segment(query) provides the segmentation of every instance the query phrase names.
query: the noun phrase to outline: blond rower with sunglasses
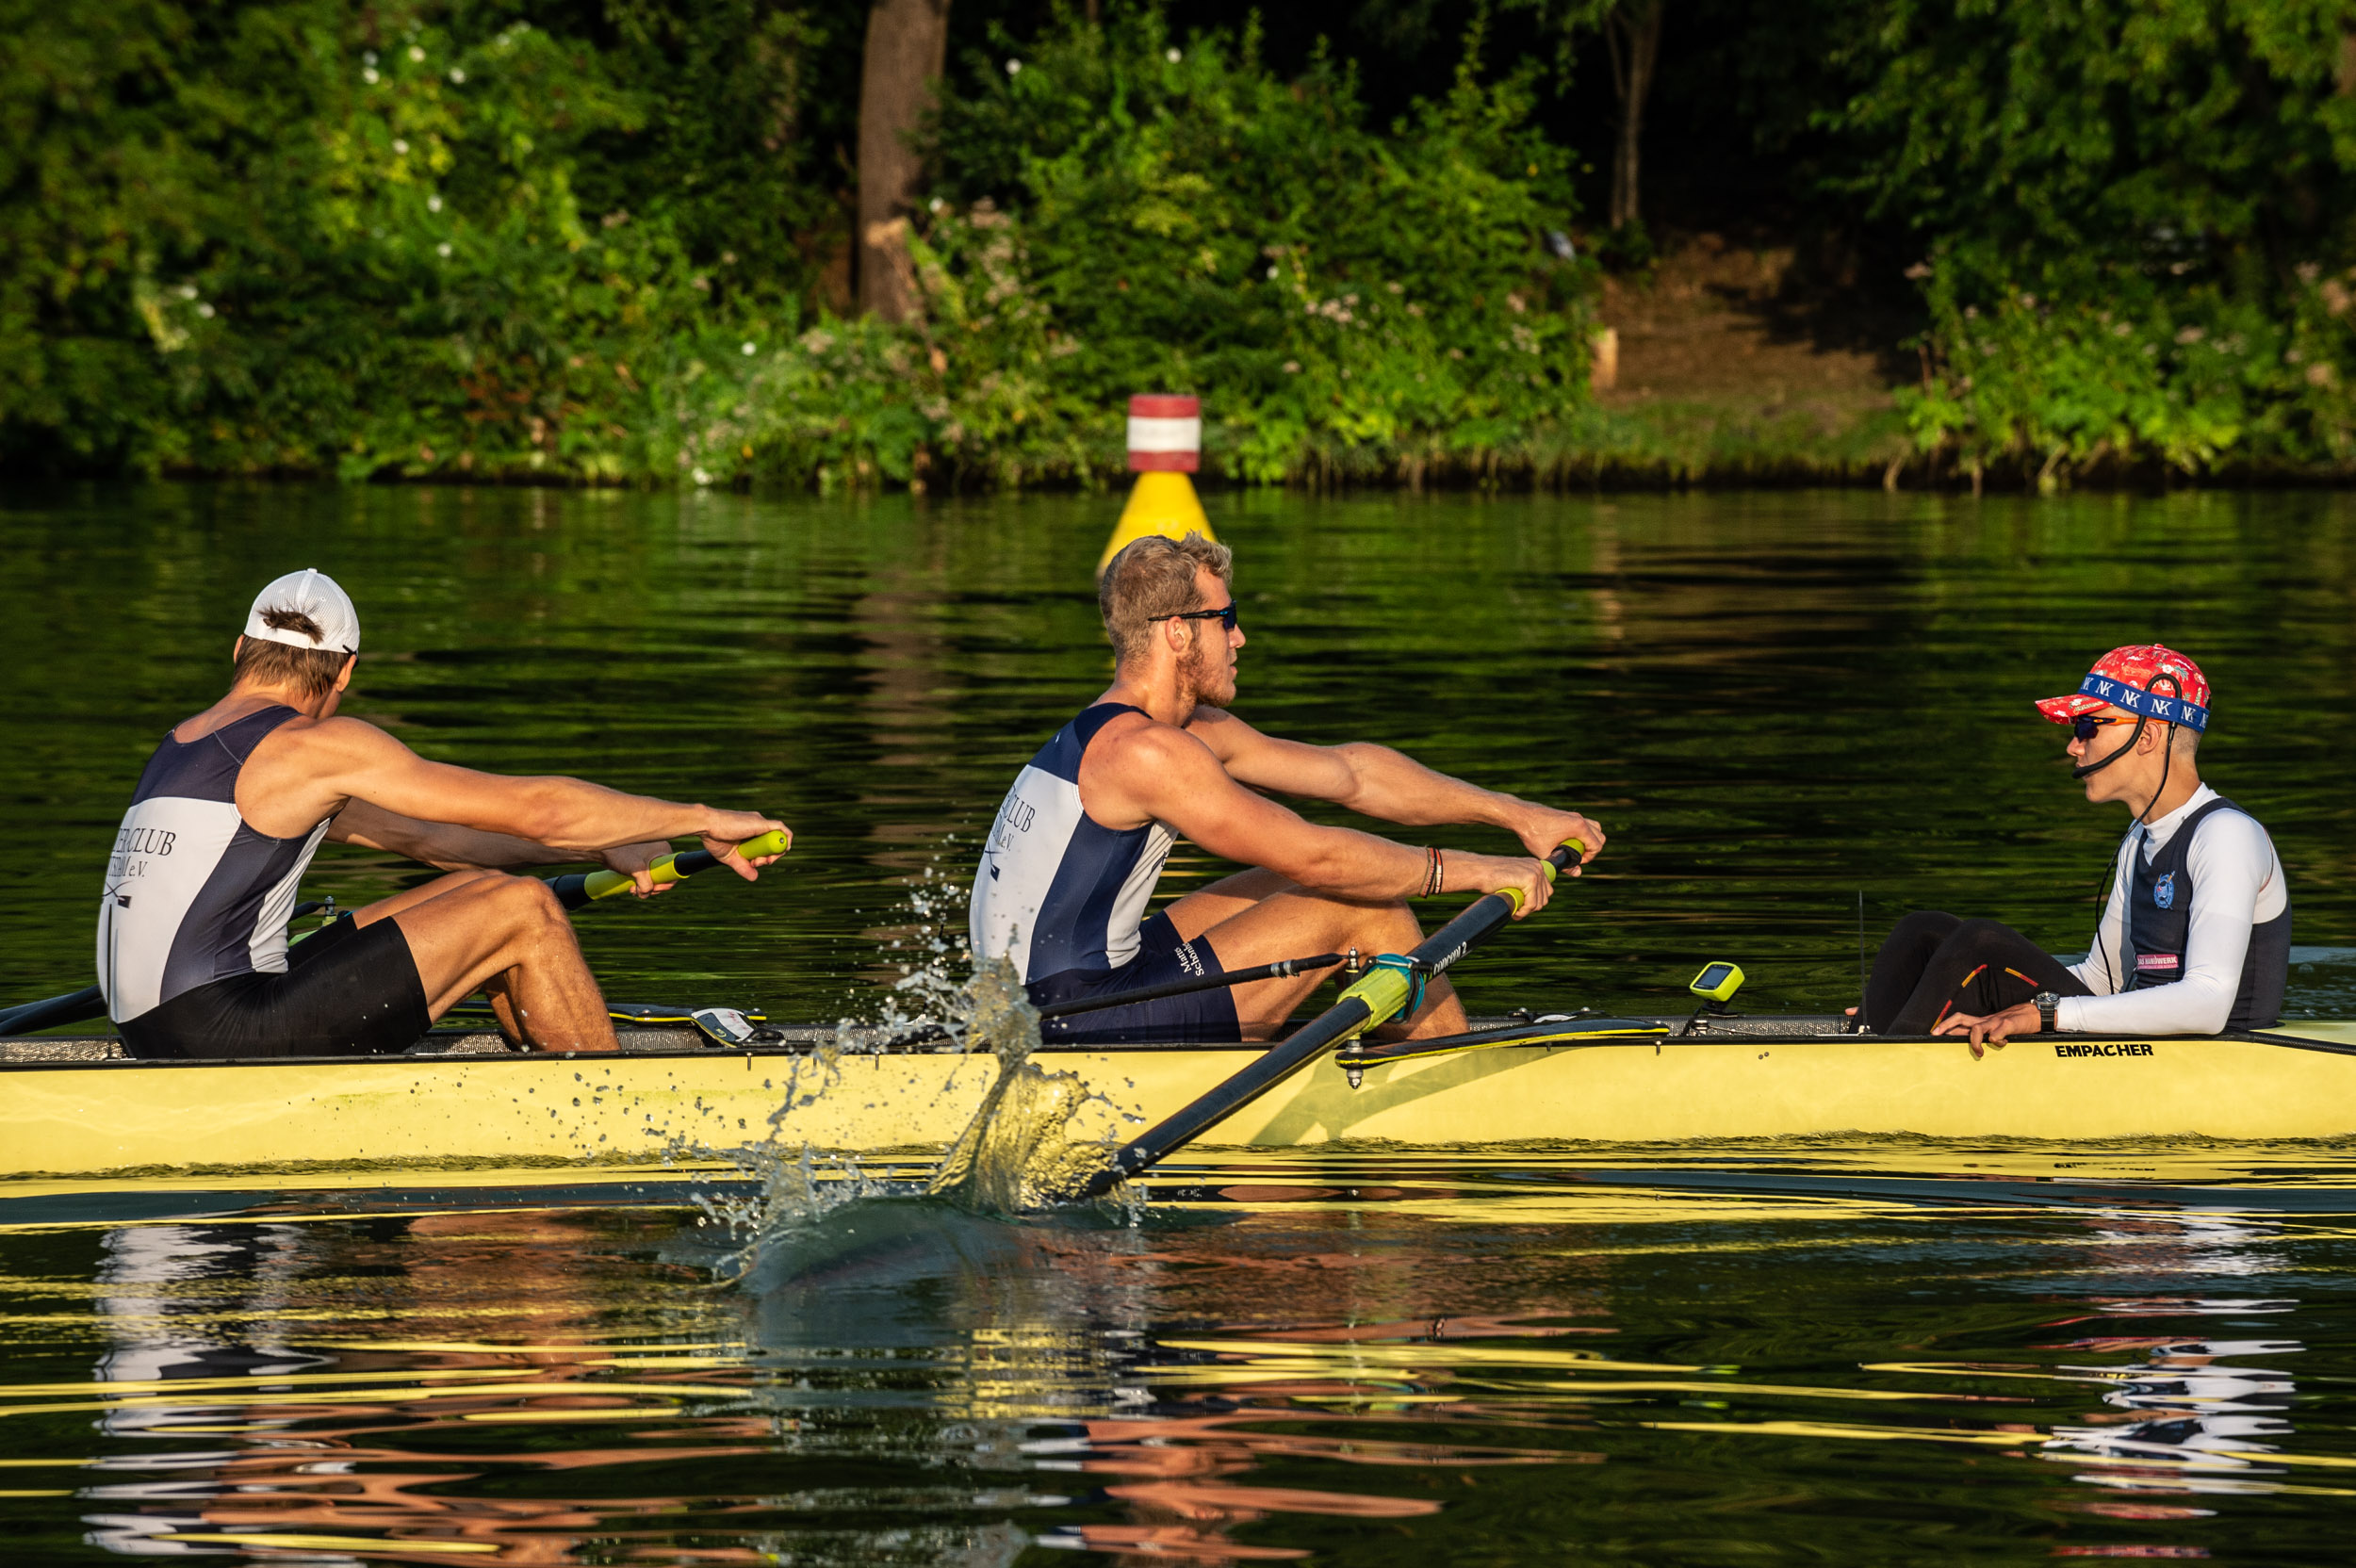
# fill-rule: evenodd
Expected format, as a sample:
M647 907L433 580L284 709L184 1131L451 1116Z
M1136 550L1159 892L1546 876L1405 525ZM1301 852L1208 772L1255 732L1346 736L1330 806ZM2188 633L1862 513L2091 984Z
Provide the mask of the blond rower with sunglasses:
M1091 1043L1266 1039L1333 971L1312 970L1203 987L1219 976L1322 952L1407 953L1421 938L1410 898L1514 890L1524 916L1546 905L1551 877L1540 857L1576 837L1591 858L1605 835L1587 816L1476 787L1374 743L1316 746L1266 735L1234 715L1237 655L1246 641L1231 589L1232 558L1227 547L1193 533L1181 540L1147 535L1110 561L1100 581L1100 611L1118 657L1114 683L1037 753L1004 800L978 866L970 908L973 957L1010 959L1036 1005L1067 1005L1148 989L1190 988L1047 1021L1046 1038ZM1375 820L1409 825L1476 825L1502 829L1522 853L1495 855L1413 846L1361 831L1309 822L1263 792L1333 803ZM1177 837L1248 867L1147 915L1149 899ZM1406 1030L1417 1037L1464 1029L1464 1008L1444 978L1432 980L1408 1013Z
M2045 718L2072 729L2067 752L2089 802L2120 802L2135 817L2115 862L2112 890L2085 961L2066 967L2023 935L1998 923L1924 910L1902 920L1875 960L1865 1001L1867 1024L1877 1033L1965 1035L1976 1054L1983 1042L2055 1030L2110 1036L2171 1036L2264 1027L2277 1021L2287 978L2292 917L2283 870L2263 825L2200 779L2196 751L2209 721L2210 686L2193 661L2159 644L2117 647L2098 661L2075 693L2037 702Z

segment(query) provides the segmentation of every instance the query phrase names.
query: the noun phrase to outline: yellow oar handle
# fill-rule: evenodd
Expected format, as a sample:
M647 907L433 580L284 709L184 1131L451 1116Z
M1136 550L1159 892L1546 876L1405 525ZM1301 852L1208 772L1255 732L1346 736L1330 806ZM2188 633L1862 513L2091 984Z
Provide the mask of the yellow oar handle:
M720 862L715 855L701 849L662 856L648 867L648 875L656 885L666 885L709 869ZM788 853L792 843L791 830L779 828L743 841L736 846L739 855L747 859ZM614 896L633 889L633 877L609 870L586 874L582 890L591 901Z
M1560 871L1584 856L1586 847L1581 840L1571 838L1563 841L1543 862L1547 881L1551 883L1556 880ZM1512 902L1514 916L1518 916L1525 901L1521 889L1510 887L1499 891Z

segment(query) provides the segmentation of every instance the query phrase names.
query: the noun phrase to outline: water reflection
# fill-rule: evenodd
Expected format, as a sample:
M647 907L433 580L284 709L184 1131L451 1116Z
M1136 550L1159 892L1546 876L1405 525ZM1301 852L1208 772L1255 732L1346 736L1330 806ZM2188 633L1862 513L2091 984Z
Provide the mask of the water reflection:
M109 1478L82 1488L89 1544L129 1555L238 1550L270 1556L327 1553L388 1560L484 1552L511 1561L569 1561L588 1544L630 1538L631 1520L678 1513L689 1501L677 1495L575 1494L560 1484L536 1496L453 1494L499 1471L577 1472L610 1466L701 1462L763 1451L743 1440L774 1438L771 1421L702 1407L727 1393L713 1374L732 1362L723 1346L563 1342L596 1312L597 1282L571 1265L578 1223L541 1216L504 1217L489 1233L478 1217L441 1216L404 1221L394 1233L396 1259L335 1226L286 1224L130 1226L106 1234L94 1304L108 1342L89 1388L99 1431L128 1446L90 1462ZM384 1314L490 1285L472 1266L486 1242L514 1261L496 1277L517 1299L500 1317L511 1343L408 1342L381 1335ZM754 1499L719 1497L696 1504L722 1514L758 1506Z
M1013 1221L871 1193L772 1237L743 1280L714 1283L730 1240L679 1210L306 1216L282 1193L276 1215L0 1236L0 1333L21 1349L82 1334L82 1348L0 1392L0 1521L66 1520L90 1554L360 1561L1010 1563L1036 1548L1195 1561L1360 1560L1607 1551L1685 1563L1810 1548L1840 1561L1969 1550L1994 1562L2063 1555L2197 1555L2251 1527L2336 1542L2356 1428L2336 1390L2356 1366L2334 1269L2348 1260L2339 1217L2108 1207L1825 1202L1787 1193L1579 1187L1576 1161L1525 1152L1484 1160L1367 1152L1197 1168L1208 1200L1126 1224L1093 1216Z
M2046 1451L2055 1457L2086 1456L2101 1464L2081 1474L2087 1482L2130 1490L2184 1493L2271 1491L2254 1477L2282 1477L2283 1468L2263 1464L2296 1429L2287 1418L2298 1390L2289 1373L2275 1367L2239 1364L2248 1357L2273 1361L2304 1353L2306 1347L2295 1340L2178 1338L2100 1335L2070 1341L2055 1349L2142 1353L2142 1359L2125 1365L2063 1367L2116 1385L2102 1396L2111 1413L2086 1416L2087 1425L2055 1427ZM2102 1303L2117 1315L2231 1315L2241 1321L2293 1313L2299 1304L2291 1300L2206 1299Z

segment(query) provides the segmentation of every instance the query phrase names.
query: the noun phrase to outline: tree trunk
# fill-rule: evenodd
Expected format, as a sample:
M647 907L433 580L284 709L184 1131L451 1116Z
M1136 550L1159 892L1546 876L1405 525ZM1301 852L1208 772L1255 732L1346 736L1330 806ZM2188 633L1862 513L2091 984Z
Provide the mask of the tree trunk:
M907 259L905 217L913 200L923 168L910 139L933 104L933 90L944 68L949 0L874 0L866 37L859 106L858 246L858 291L860 306L890 322L905 320L914 309L913 278Z
M1607 14L1604 27L1620 110L1613 166L1609 224L1615 230L1640 219L1640 147L1644 106L1654 76L1661 33L1664 0L1626 0Z

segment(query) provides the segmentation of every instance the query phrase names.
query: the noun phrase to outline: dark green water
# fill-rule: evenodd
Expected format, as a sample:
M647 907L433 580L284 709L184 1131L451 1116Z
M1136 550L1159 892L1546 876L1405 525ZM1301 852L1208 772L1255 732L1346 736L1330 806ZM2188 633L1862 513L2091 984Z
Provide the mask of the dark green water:
M1610 858L1546 920L1498 939L1464 970L1476 1002L1663 1003L1710 957L1742 962L1759 1008L1845 1005L1856 990L1857 891L1878 927L1913 906L1955 907L2011 921L2062 951L2083 948L2122 811L2086 806L2029 698L2071 689L2093 655L2117 643L2164 638L2199 659L2218 691L2204 770L2270 825L2291 877L2302 947L2356 941L2349 759L2356 754L2356 506L2341 496L2275 495L1986 502L1832 494L1609 499L1212 498L1215 520L1237 549L1246 630L1240 712L1303 740L1378 739L1482 783L1589 809L1613 833ZM285 567L317 564L339 576L363 607L366 654L349 705L435 759L509 772L572 772L628 789L774 810L801 835L785 873L761 889L698 887L645 908L600 906L579 926L614 995L660 1001L753 1000L795 1019L869 1009L891 963L878 936L911 923L908 881L932 869L963 889L973 843L1021 762L1107 678L1089 575L1115 501L1055 498L959 504L760 502L728 496L205 487L13 497L0 514L0 560L17 591L12 679L0 694L0 786L20 875L0 908L0 996L37 996L87 983L97 877L130 786L163 729L216 696L251 593ZM309 886L354 903L420 874L331 847ZM2329 960L2295 979L2294 1011L2356 1004L2356 976ZM1181 890L1215 868L1181 858L1165 888Z
M44 1563L169 1551L251 1562L1058 1563L1078 1553L1198 1562L2021 1562L2083 1555L2336 1563L2356 1513L2356 1150L2152 1153L2150 1184L2053 1182L2058 1152L1991 1151L1986 1183L1909 1181L1919 1151L1323 1152L1192 1167L1203 1199L1122 1226L1072 1216L1009 1224L912 1200L853 1203L777 1244L735 1284L679 1185L601 1191L279 1190L90 1211L25 1197L0 1214L0 1553ZM1998 915L2064 950L2083 944L2119 815L2085 807L2028 698L2066 690L2102 647L2159 636L2198 657L2218 689L2203 770L2273 829L2299 910L2295 1013L2356 1007L2348 776L2356 505L2331 495L2006 501L1778 495L1588 500L1213 498L1247 613L1243 712L1303 739L1380 739L1483 782L1591 809L1614 834L1601 873L1464 966L1475 1004L1663 1004L1709 957L1741 961L1758 1006L1838 1006L1854 993L1857 890L1877 925L1918 905ZM352 706L438 759L774 809L802 835L782 875L582 914L583 940L617 997L759 1002L790 1018L872 1010L937 900L1018 765L1104 678L1088 576L1112 507L1067 498L924 507L500 492L202 487L0 497L0 551L18 592L0 784L19 874L0 906L0 986L10 1000L84 984L98 877L123 800L160 730L215 695L246 598L279 570L319 564L354 590L368 647ZM354 903L417 874L330 851L312 884Z

